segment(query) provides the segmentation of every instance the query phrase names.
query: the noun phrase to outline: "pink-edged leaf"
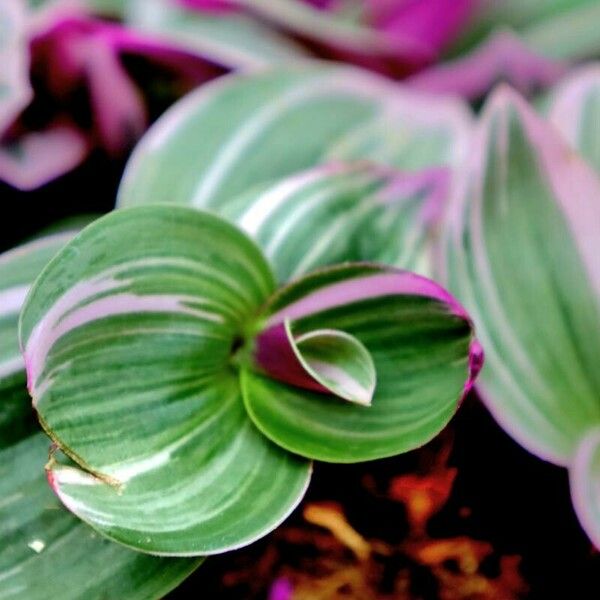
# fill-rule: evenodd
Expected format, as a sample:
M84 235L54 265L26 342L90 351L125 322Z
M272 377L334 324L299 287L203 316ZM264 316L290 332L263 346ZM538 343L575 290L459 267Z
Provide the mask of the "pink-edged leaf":
M471 153L471 160L464 172L451 210L444 252L446 259L445 281L471 312L487 356L487 364L478 383L483 399L503 427L530 451L557 464L570 465L579 440L591 423L600 422L600 377L596 368L600 345L596 327L600 314L600 181L594 171L571 149L553 127L541 119L517 93L504 85L494 94L484 110Z
M43 131L27 133L9 145L0 148L0 179L21 190L31 190L51 181L70 171L83 161L89 152L89 143L76 129L67 125L55 125Z
M483 358L481 348L474 338L471 322L460 304L444 290L432 281L409 272L363 263L328 268L308 275L281 289L267 305L262 332L256 338L253 351L255 366L246 368L242 375L242 384L247 410L257 427L276 443L289 450L307 457L334 462L352 462L389 456L417 447L435 435L448 421L477 376ZM295 346L312 333L324 331L343 332L360 342L371 356L375 368L371 385L375 386L371 403L337 402L321 388L309 393L309 380L299 367Z
M580 522L596 548L600 548L600 422L595 427L591 428L582 439L578 446L572 463L569 470L571 490L571 495L574 507Z
M375 367L368 351L360 341L345 332L329 329L318 329L294 337L290 321L286 320L262 337L255 356L257 365L263 368L269 376L297 387L332 395L350 402L367 406L371 404L376 382Z
M87 154L87 141L85 151L80 141L83 137L102 146L112 155L125 151L141 136L147 125L147 112L142 92L124 66L123 58L129 56L140 57L172 73L178 87L186 89L222 74L226 70L210 60L172 47L167 43L121 25L90 18L83 6L73 8L63 2L50 5L56 10L39 26L28 29L31 40L32 68L39 85L51 95L58 107L65 103L69 106L82 88L86 88L89 103L91 130L79 135L77 141L73 132L60 131L60 136L52 129L52 135L48 142L41 143L41 133L20 133L23 141L18 139L18 146L26 149L26 153L42 163L41 170L34 176L24 173L17 161L11 159L10 154L3 153L1 169L7 180L20 187L35 187L77 165ZM50 142L59 143L68 149L63 158L47 156L43 150L51 146ZM59 107L56 122L64 118Z
M509 31L499 31L491 36L467 55L432 67L409 78L409 83L416 88L428 92L454 94L473 99L481 97L498 81L504 80L525 93L550 86L567 71L568 65L563 61L547 58L529 47L513 33Z
M581 67L576 70L561 82L553 92L548 112L548 117L552 124L560 131L571 146L575 149L600 173L600 64L595 63Z
M433 168L415 172L404 172L362 161L346 163L328 163L257 187L250 191L223 201L214 210L235 222L259 243L273 267L279 281L284 282L320 267L348 261L375 261L430 275L433 269L433 243L444 208L450 184L450 173L448 168Z
M81 43L79 48L82 58L89 89L95 128L101 144L110 153L117 154L132 146L145 130L147 125L145 104L141 94L124 69L114 49L103 43L102 39L93 37Z

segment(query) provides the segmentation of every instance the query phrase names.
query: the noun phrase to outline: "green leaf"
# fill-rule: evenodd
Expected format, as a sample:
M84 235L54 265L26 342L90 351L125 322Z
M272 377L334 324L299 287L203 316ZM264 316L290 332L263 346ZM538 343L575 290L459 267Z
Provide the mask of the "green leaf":
M471 313L488 360L478 383L483 398L498 421L517 441L539 456L559 464L570 465L579 442L591 424L600 423L600 373L597 368L600 344L597 326L600 316L600 201L600 182L594 172L566 143L552 127L540 119L524 100L508 88L502 88L490 99L484 111L471 156L450 215L445 247L447 284Z
M41 239L7 252L0 256L0 389L4 393L10 380L15 379L15 390L23 391L23 378L24 364L19 348L17 330L19 314L23 303L32 283L37 275L62 246L75 235L75 231L65 231Z
M187 208L162 206L116 211L90 225L52 261L37 280L21 315L21 340L27 366L29 388L43 425L62 450L79 464L77 468L57 462L50 474L55 491L70 510L106 535L126 545L156 554L191 555L215 553L246 544L269 532L285 518L304 494L310 474L310 464L276 448L256 430L244 412L235 365L236 351L254 325L258 310L274 289L273 275L257 247L238 230L219 218Z
M226 76L195 91L168 110L141 140L131 158L119 191L120 206L156 202L166 202L219 209L222 204L258 185L275 181L333 158L378 160L397 167L412 169L459 164L464 157L471 124L469 111L461 101L420 94L398 84L354 68L305 64L271 69L259 73Z
M214 14L188 9L168 0L131 0L127 6L127 24L160 38L171 46L211 60L221 65L236 69L254 68L306 57L306 53L299 45L257 20L245 15L228 12L221 14Z
M551 97L548 112L548 118L552 123L563 135L573 148L595 168L597 173L600 173L600 67L597 63L582 67L575 71L556 88Z
M0 551L0 599L25 598L29 600L45 600L50 597L72 600L103 600L107 598L125 598L135 600L159 599L173 589L201 563L203 559L174 559L153 557L138 553L106 540L63 508L48 486L44 470L48 449L48 438L40 432L26 437L17 443L5 445L0 438L0 536L2 540ZM30 407L24 391L19 400L21 406Z
M288 321L286 321L286 332L292 348L299 361L309 375L326 390L338 397L357 404L370 405L376 382L376 373L374 364L369 352L360 341L345 332L323 329L311 331L294 338Z
M142 600L161 597L175 587L201 563L202 559L161 559L140 554L105 540L63 508L48 486L44 469L50 442L40 431L32 413L25 385L25 372L18 351L17 315L29 285L54 254L74 235L75 231L64 231L29 243L0 256L0 341L2 348L0 355L0 499L0 599L23 598L34 600L58 597L68 600L102 600L106 598L128 598Z
M390 264L428 275L433 271L431 243L439 222L450 179L447 169L430 169L413 173L407 173L363 162L349 164L339 163L316 167L264 185L219 204L218 212L233 221L258 243L273 267L279 282L285 282L319 267L350 261L370 261Z
M80 0L85 8L86 8L95 14L116 19L123 19L127 13L131 4L131 0Z
M388 268L369 265L350 265L327 269L307 276L282 289L269 303L265 328L257 338L254 354L258 369L245 368L242 373L242 387L247 410L257 427L273 441L292 452L315 459L333 462L354 462L390 456L419 447L438 433L451 418L465 390L469 388L477 372L481 356L469 321L461 307L435 283L413 274ZM314 393L267 377L264 372L283 380L289 355L287 337L281 332L288 319L297 340L314 331L333 329L351 335L364 346L372 358L375 367L377 383L371 407L338 401L322 393Z
M558 11L544 19L534 23L523 29L522 38L528 45L546 56L559 59L579 60L590 57L597 56L600 52L600 43L597 33L597 24L600 17L600 5L594 0L578 0L572 2L567 10Z
M596 425L588 430L578 445L569 473L570 477L571 493L574 507L580 521L586 532L596 546L600 545L600 425Z
M4 134L6 129L31 99L32 93L29 81L29 59L28 40L26 34L26 12L21 0L4 0L0 5L0 62L3 66L0 72L0 135Z

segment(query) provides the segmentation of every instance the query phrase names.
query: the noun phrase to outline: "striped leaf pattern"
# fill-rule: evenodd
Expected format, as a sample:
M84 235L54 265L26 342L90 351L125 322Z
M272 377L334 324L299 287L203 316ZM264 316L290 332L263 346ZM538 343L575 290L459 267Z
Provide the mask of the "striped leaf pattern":
M589 328L599 318L600 278L597 243L600 238L600 184L594 172L511 89L503 88L490 100L484 112L472 156L473 160L452 210L446 247L448 284L472 313L488 360L479 385L493 413L516 439L534 453L559 464L569 464L583 431L600 419L600 405L597 400L600 383L595 366L600 346L600 338Z
M75 235L75 231L64 231L40 239L0 255L0 389L3 396L10 387L24 392L24 364L19 347L17 329L19 314L23 303L32 283L41 270L57 252L63 246Z
M0 5L0 62L3 66L0 72L0 135L2 135L13 120L29 101L31 97L31 90L29 80L29 54L26 35L26 12L22 0L4 0Z
M196 568L202 559L161 559L140 554L105 540L63 508L49 488L44 469L48 457L49 439L41 433L33 417L26 389L24 366L18 352L17 314L30 284L53 255L74 235L75 231L64 231L32 242L0 256L0 280L3 288L0 292L0 341L2 345L0 375L0 546L0 599L44 600L50 597L59 597L68 600L101 600L107 598L130 598L136 600L159 598L172 589Z
M331 160L369 159L404 169L415 170L435 166L459 164L465 156L471 121L467 107L458 100L423 95L403 86L353 68L303 64L269 69L255 74L226 76L195 91L168 110L142 139L133 153L120 188L118 201L121 206L155 202L167 202L219 210L222 204L258 185L274 181Z
M288 321L287 328L290 333L290 343L301 363L309 374L327 390L337 397L362 405L370 406L376 382L376 373L372 358L364 345L351 335L340 331L323 329L309 332L294 338Z
M186 8L183 4L166 0L129 0L126 9L126 22L132 26L166 42L171 46L234 69L249 69L306 57L304 51L289 39L256 20L245 15L226 12L224 14L204 13Z
M497 92L485 108L472 153L473 159L453 206L446 237L447 283L472 314L488 359L478 385L485 402L503 427L530 451L557 464L574 467L576 505L583 524L596 543L600 543L598 524L590 528L591 514L598 515L598 499L580 491L582 470L596 478L585 485L597 487L597 475L586 441L587 432L600 422L600 376L597 366L600 344L597 326L600 315L600 182L594 170L573 151L553 128L541 120L518 94L505 87ZM583 509L584 497L595 503Z
M431 241L439 221L450 183L448 170L441 168L428 169L414 173L399 171L366 163L334 163L316 167L264 185L220 204L218 212L234 222L258 243L271 264L279 281L284 282L320 267L348 261L372 261L399 266L428 276L432 271Z
M370 405L375 386L376 378L375 366L368 351L361 342L347 333L330 329L315 330L294 337L289 321L285 320L274 332L262 337L256 352L256 364L271 377L300 388L316 391L327 394L362 405Z
M234 364L236 352L274 286L273 277L258 248L240 232L222 219L184 207L151 206L114 212L88 227L52 261L39 278L21 315L21 341L26 361L29 388L44 428L78 467L56 461L49 475L53 488L69 509L104 534L136 549L167 555L194 555L220 552L253 541L277 525L296 505L308 484L310 464L273 446L254 428L245 414Z
M107 598L125 598L135 600L159 599L174 588L201 563L203 559L177 559L153 557L135 552L105 539L66 510L48 487L44 469L48 451L48 438L41 433L32 433L17 442L7 444L0 439L0 535L3 543L0 549L0 600L45 600L51 596L67 600L103 600ZM18 405L28 408L26 416L33 425L26 393L22 393ZM7 422L10 428L15 423Z
M552 97L548 115L549 120L563 135L570 144L584 158L600 173L600 64L596 63L581 68L576 71L557 87Z
M376 387L370 407L335 400L321 393L307 391L269 378L258 370L247 368L242 372L242 386L247 410L257 427L278 444L303 456L333 462L353 462L384 457L416 448L430 439L443 428L453 414L464 391L470 387L479 367L482 357L468 318L458 303L432 281L407 272L364 264L326 268L293 282L276 294L267 308L268 320L255 345L255 359L262 369L269 371L268 356L286 356L289 342L282 329L289 320L296 340L324 328L343 331L360 341L371 355L376 370Z

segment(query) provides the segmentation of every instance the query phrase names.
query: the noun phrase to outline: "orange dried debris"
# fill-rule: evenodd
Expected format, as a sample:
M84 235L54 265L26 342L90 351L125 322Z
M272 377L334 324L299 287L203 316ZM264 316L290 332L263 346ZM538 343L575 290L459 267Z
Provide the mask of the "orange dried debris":
M309 503L304 507L303 515L306 521L313 524L328 529L338 541L351 550L359 560L367 560L371 553L371 546L347 521L339 504L335 503Z
M426 476L422 476L411 474L396 477L392 479L389 490L389 497L405 504L410 525L414 528L414 533L424 533L428 520L445 505L450 495L457 472L455 468L444 468Z

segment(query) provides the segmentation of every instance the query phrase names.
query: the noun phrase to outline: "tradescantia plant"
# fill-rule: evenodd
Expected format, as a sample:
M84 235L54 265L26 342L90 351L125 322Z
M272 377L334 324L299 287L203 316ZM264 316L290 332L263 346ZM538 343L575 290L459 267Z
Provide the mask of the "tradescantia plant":
M159 201L212 210L236 223L257 242L273 266L278 281L283 282L315 268L350 260L378 261L432 276L431 248L456 171L465 157L471 130L471 114L461 101L421 94L356 69L316 65L274 68L250 75L230 75L189 95L166 112L140 141L128 163L118 194L118 205L124 207Z
M169 555L214 554L252 542L282 521L304 494L311 473L310 459L349 463L393 455L422 445L445 425L479 370L481 356L469 319L459 304L436 284L420 276L371 263L348 263L315 271L277 289L273 272L258 247L239 229L216 216L190 208L160 205L118 210L88 226L53 259L34 284L21 315L20 333L27 369L28 386L43 427L73 463L56 456L49 466L49 481L67 508L106 536L141 551Z
M135 149L127 166L118 194L118 206L130 206L153 202L166 202L220 211L238 196L260 185L275 184L284 177L323 164L364 160L411 172L434 167L454 171L465 159L471 132L471 114L465 104L457 99L424 94L355 68L312 64L271 68L245 75L228 75L193 92L169 109L148 132Z
M478 384L480 394L498 421L518 442L538 456L569 469L573 503L583 527L596 545L600 545L600 380L598 376L600 297L599 243L600 239L600 180L598 174L599 139L596 133L599 114L600 77L597 65L575 73L552 94L547 107L548 123L519 96L508 88L499 89L487 103L476 132L471 161L464 172L451 211L443 249L447 283L471 312L488 359Z
M33 417L25 383L25 369L18 345L18 315L31 283L54 254L75 235L76 231L69 229L33 241L0 256L0 450L0 590L1 599L25 598L39 600L53 596L73 600L115 598L130 598L138 600L160 597L175 587L201 563L202 559L166 559L140 554L103 538L67 511L49 489L44 471L48 456L48 440Z

